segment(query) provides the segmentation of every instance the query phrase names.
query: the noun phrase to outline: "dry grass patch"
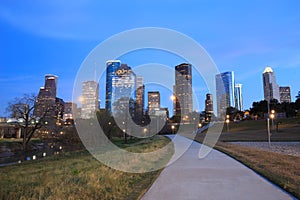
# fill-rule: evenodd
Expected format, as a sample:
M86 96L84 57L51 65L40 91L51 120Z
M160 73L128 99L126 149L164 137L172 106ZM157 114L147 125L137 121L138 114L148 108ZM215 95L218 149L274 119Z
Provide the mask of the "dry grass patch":
M9 166L0 168L0 199L138 199L148 188L159 174L161 170L145 173L135 174L118 171L105 166L95 159L87 152L79 152L67 153L63 155L50 157L39 161L26 162L19 165ZM146 151L162 147L169 143L169 139L161 136L156 136L159 137L144 144L143 149ZM171 150L168 158L163 158L166 163L173 153ZM133 145L132 143L131 148L139 148L141 144ZM149 147L147 149L145 145Z

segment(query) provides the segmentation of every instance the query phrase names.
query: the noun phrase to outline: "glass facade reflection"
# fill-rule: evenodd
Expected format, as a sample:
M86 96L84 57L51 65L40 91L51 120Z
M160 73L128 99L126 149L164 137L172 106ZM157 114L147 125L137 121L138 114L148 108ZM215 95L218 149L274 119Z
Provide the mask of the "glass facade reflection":
M108 60L106 63L106 93L105 108L109 111L111 112L112 104L112 96L113 86L112 81L113 83L113 77L115 77L115 73L117 69L121 66L121 61L119 60Z
M226 109L229 107L235 107L235 103L234 86L234 72L232 71L228 71L230 72L226 72L219 74L216 75L216 91L217 103L217 107L218 117L223 118L226 114Z

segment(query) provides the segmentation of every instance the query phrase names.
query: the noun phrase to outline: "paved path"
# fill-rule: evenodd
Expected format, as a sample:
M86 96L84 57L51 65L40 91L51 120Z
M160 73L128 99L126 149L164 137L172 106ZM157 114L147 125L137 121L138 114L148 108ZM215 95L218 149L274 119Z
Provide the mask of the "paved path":
M176 161L164 169L161 174L142 198L144 200L158 200L162 199L167 200L171 199L186 200L184 199L206 200L231 199L235 200L239 199L260 200L277 200L294 199L294 198L276 186L266 180L245 166L221 152L214 150L206 157L203 159L199 159L198 155L201 144L193 142L190 148ZM187 138L181 137L180 140L188 140Z

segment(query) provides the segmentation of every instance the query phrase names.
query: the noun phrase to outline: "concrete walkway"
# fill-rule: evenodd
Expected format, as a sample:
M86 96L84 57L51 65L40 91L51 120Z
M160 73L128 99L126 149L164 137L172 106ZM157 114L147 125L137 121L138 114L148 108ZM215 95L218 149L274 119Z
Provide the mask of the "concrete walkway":
M164 169L161 174L142 198L144 200L176 199L181 200L189 199L202 200L206 200L231 199L235 200L239 199L260 200L276 200L295 199L295 198L260 176L247 167L228 156L218 151L214 150L206 157L203 159L199 159L198 155L201 144L193 142L189 149L176 161ZM180 137L181 140L190 140L184 137Z

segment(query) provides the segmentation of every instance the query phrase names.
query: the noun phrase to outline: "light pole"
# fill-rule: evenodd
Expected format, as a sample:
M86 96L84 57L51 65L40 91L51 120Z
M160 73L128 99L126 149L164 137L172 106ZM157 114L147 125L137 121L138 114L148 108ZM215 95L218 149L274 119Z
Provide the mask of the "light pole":
M268 138L268 142L270 148L271 146L271 139L270 124L270 102L268 99L267 104L268 113L267 120L267 126Z

